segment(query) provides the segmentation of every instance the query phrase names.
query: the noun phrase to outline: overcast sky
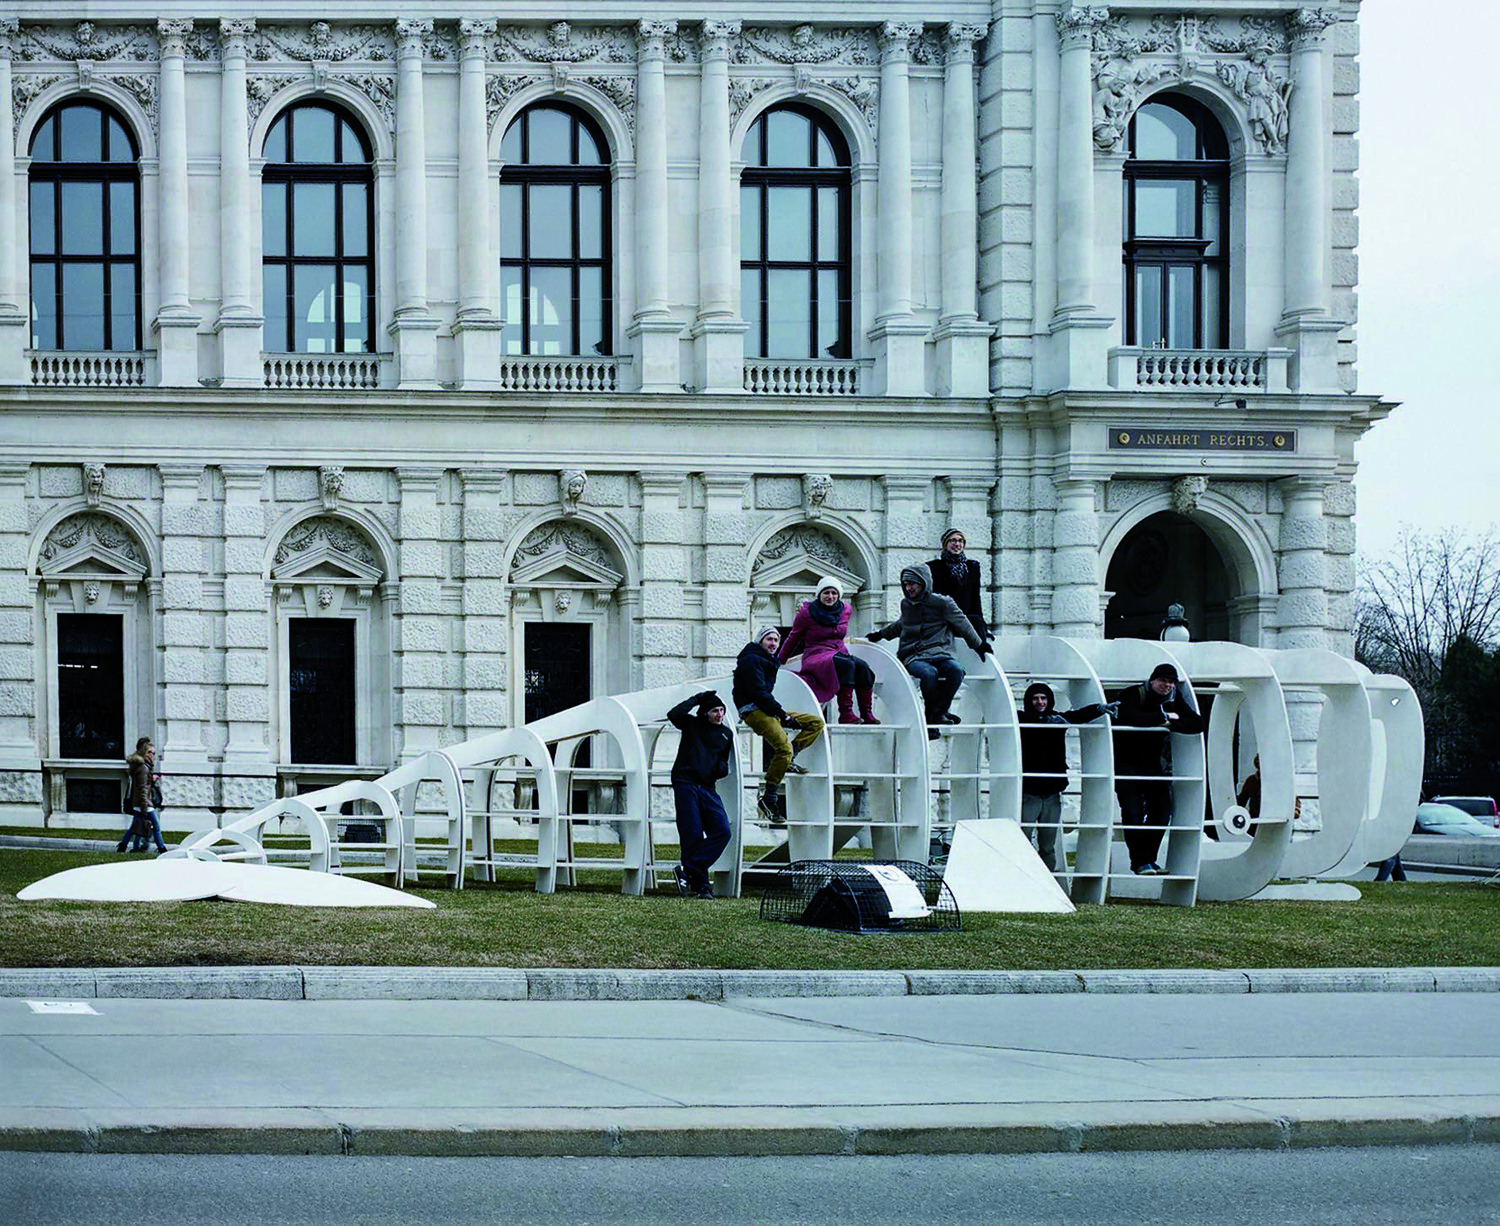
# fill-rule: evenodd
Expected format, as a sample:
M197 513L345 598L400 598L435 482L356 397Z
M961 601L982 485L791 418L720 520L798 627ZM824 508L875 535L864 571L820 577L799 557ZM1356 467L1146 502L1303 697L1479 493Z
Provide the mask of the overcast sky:
M1403 523L1429 531L1456 525L1475 532L1500 523L1500 163L1493 54L1500 43L1500 7L1491 0L1446 0L1440 5L1420 5L1410 0L1367 0L1362 7L1358 389L1403 404L1367 434L1356 450L1359 549L1366 557L1389 549Z

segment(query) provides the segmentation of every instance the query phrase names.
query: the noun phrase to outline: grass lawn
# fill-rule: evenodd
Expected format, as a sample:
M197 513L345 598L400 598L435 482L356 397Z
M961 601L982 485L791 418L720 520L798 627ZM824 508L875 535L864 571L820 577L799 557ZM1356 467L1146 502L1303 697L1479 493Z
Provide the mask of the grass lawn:
M492 884L472 883L461 892L423 888L437 910L384 912L283 907L215 901L159 904L19 902L14 895L24 885L67 867L117 860L113 854L0 850L0 966L26 967L278 964L683 968L1006 969L1500 965L1500 889L1479 884L1364 884L1360 903L1207 903L1190 910L1124 903L1084 908L1074 916L964 916L962 933L925 936L848 936L759 921L758 897L701 904L665 891L627 899L605 877L548 897L533 893L529 872Z

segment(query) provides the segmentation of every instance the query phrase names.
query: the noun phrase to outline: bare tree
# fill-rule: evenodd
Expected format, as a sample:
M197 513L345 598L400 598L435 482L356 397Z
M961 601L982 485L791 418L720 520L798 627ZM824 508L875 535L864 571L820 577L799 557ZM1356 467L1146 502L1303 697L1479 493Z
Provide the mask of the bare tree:
M1407 679L1425 700L1437 683L1448 651L1454 642L1463 637L1482 647L1493 647L1500 638L1500 539L1493 528L1474 538L1453 528L1433 535L1407 528L1390 554L1363 565L1359 578L1355 623L1355 657L1378 671L1394 673Z

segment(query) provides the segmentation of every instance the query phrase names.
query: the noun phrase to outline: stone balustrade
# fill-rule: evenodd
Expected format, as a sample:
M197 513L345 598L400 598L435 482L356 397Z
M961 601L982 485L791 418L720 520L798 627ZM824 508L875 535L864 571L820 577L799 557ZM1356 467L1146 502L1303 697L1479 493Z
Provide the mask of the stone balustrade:
M1282 348L1259 351L1145 349L1123 346L1109 351L1109 384L1118 390L1149 389L1204 391L1286 392L1287 388L1287 361L1291 352Z
M152 355L140 352L90 351L65 352L32 350L27 353L31 383L40 386L63 387L141 387L147 384L147 365Z
M275 389L326 389L333 390L374 389L382 386L380 355L364 354L335 354L269 353L263 355L264 387Z
M825 361L809 360L773 360L747 359L744 364L744 390L759 395L822 396L852 397L860 394L861 374L866 362L846 360Z
M501 390L535 392L612 392L618 390L621 359L614 357L550 356L528 356L501 358L499 379Z

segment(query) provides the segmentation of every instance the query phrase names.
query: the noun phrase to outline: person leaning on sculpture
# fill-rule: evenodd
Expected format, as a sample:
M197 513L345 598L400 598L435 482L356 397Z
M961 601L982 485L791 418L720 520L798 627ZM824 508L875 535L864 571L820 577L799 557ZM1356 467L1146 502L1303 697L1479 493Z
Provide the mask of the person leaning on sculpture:
M1056 711L1054 693L1048 685L1038 682L1027 687L1019 714L1022 772L1021 819L1046 866L1055 872L1066 871L1066 857L1058 838L1061 822L1061 795L1067 788L1066 726L1093 721L1106 713L1113 715L1119 711L1119 704L1090 704L1065 712Z
M933 592L931 573L927 565L919 563L901 570L903 596L898 619L871 632L867 637L872 641L899 637L897 657L918 681L923 695L929 739L937 739L939 724L960 722L948 709L966 674L951 652L955 630L982 657L989 653L989 646L950 597Z
M1114 718L1113 744L1116 780L1115 789L1121 810L1121 823L1133 874L1148 875L1165 873L1156 861L1165 830L1174 811L1171 780L1162 777L1168 746L1167 733L1196 734L1203 732L1204 720L1177 691L1178 675L1174 666L1164 663L1156 666L1147 682L1126 690L1119 700L1119 712Z
M159 811L162 802L159 773L154 772L155 748L149 737L143 737L138 740L135 751L127 758L129 798L132 821L130 827L117 845L117 853L127 852L143 852L147 850L148 840L154 840L158 853L166 851L160 832Z
M816 714L786 711L773 695L781 638L779 629L773 626L760 629L755 638L740 651L733 674L732 697L738 715L765 743L766 756L763 787L758 806L760 814L774 826L785 826L787 817L782 781L788 769L803 773L793 762L794 755L813 743L824 728L824 721ZM784 728L797 728L795 740L789 741Z
M842 598L841 584L833 576L819 579L815 600L802 603L777 656L782 665L800 652L802 657L799 672L821 704L837 696L840 724L879 724L873 712L874 673L869 665L847 653L846 637L851 608ZM855 713L856 692L859 700L860 714Z
M709 871L732 837L729 822L714 784L729 773L728 760L734 746L733 732L724 726L726 707L715 691L703 691L674 706L666 717L683 734L671 772L676 822L681 846L680 863L673 869L679 893L701 899L714 898ZM696 715L689 714L694 705L698 708Z
M966 556L966 538L959 528L949 528L941 537L941 553L927 563L932 576L932 592L952 598L982 639L988 642L991 637L983 611L982 580L979 562Z

